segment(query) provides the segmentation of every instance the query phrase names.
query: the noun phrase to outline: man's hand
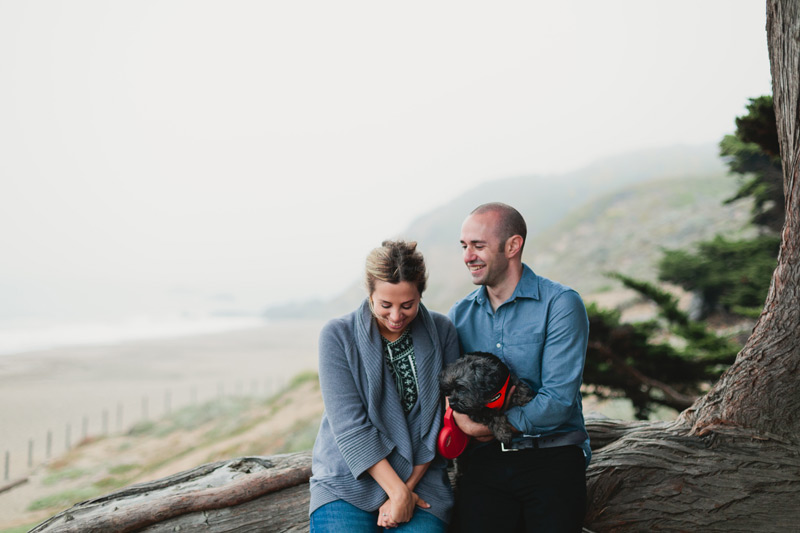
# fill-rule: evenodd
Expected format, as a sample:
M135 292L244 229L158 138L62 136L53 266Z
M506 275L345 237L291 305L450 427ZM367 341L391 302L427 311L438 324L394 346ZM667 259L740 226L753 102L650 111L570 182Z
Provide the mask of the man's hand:
M453 418L459 428L466 434L481 442L486 442L494 439L494 436L490 429L485 425L474 422L468 415L454 411L453 412Z

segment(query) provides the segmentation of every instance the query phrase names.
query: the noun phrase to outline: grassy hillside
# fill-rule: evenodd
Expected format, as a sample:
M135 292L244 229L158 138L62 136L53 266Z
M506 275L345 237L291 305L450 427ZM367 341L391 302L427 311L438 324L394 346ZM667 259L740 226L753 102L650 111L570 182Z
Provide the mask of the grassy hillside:
M709 239L720 233L730 236L750 235L754 230L749 226L750 202L722 205L723 200L732 196L736 188L735 180L722 176L716 177L663 180L640 184L606 195L571 212L553 229L531 240L532 249L527 252L526 260L538 271L574 287L582 293L589 294L604 290L610 283L603 273L613 271L651 281L657 279L655 266L661 257L663 249L686 248L698 241Z
M473 289L461 258L458 236L463 218L477 205L491 201L503 201L519 209L528 223L529 233L524 258L537 272L572 286L585 294L606 288L610 283L601 274L609 269L652 280L654 274L653 267L663 247L685 247L720 232L728 234L741 232L747 221L747 205L723 206L722 201L733 195L737 184L735 179L726 176L715 145L652 150L606 159L579 171L557 176L528 176L491 181L481 185L417 219L399 237L416 240L428 263L430 280L424 300L431 309L446 311L453 302ZM355 285L345 289L339 297L327 302L298 303L268 310L270 318L306 316L331 317L350 311L364 296L362 287Z
M87 439L64 455L36 468L25 483L0 494L0 533L22 533L49 517L79 502L100 496L131 484L158 479L211 462L246 456L279 454L311 449L319 426L323 405L316 374L304 374L295 378L284 390L269 398L249 397L225 397L199 405L184 408L162 418L138 423L127 433Z
M722 205L723 200L732 196L736 186L735 180L719 175L711 177L696 177L677 179L663 179L632 185L598 197L569 211L560 221L544 231L530 233L523 259L538 273L574 287L585 296L614 287L616 283L605 277L604 272L615 271L648 280L655 280L657 263L664 248L686 248L698 241L711 238L714 234L740 235L748 232L749 204ZM425 297L428 307L446 310L456 299L474 289L467 275L457 243L447 247L424 248L430 269L430 288Z

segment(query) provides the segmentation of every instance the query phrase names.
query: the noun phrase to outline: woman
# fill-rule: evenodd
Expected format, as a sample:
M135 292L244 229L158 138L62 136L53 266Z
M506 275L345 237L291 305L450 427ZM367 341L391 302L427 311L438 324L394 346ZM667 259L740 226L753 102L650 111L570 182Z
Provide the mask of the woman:
M424 261L414 242L386 241L368 255L366 266L366 284L368 296L356 311L328 323L321 332L319 346L319 375L325 410L313 451L310 512L310 532L315 533L333 531L364 532L397 527L399 531L442 532L446 530L453 501L444 458L436 455L436 440L443 414L437 378L443 366L458 359L459 351L456 330L445 316L427 310L421 302L427 276Z

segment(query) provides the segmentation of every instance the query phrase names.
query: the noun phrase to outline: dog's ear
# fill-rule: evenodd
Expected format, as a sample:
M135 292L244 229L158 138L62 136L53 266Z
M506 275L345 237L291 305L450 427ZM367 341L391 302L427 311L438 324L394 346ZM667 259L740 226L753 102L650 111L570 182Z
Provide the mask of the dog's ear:
M448 367L442 370L439 374L438 378L440 390L447 396L451 394L455 386L455 377L451 371L450 372Z

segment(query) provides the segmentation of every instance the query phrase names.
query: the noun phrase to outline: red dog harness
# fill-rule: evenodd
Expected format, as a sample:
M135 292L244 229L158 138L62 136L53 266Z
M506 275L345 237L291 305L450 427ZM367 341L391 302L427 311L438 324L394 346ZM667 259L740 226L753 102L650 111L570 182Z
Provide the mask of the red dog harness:
M485 406L492 409L501 409L505 403L506 397L508 391L508 387L510 382L510 373L506 379L504 384L501 388L499 392L495 394L492 398Z

